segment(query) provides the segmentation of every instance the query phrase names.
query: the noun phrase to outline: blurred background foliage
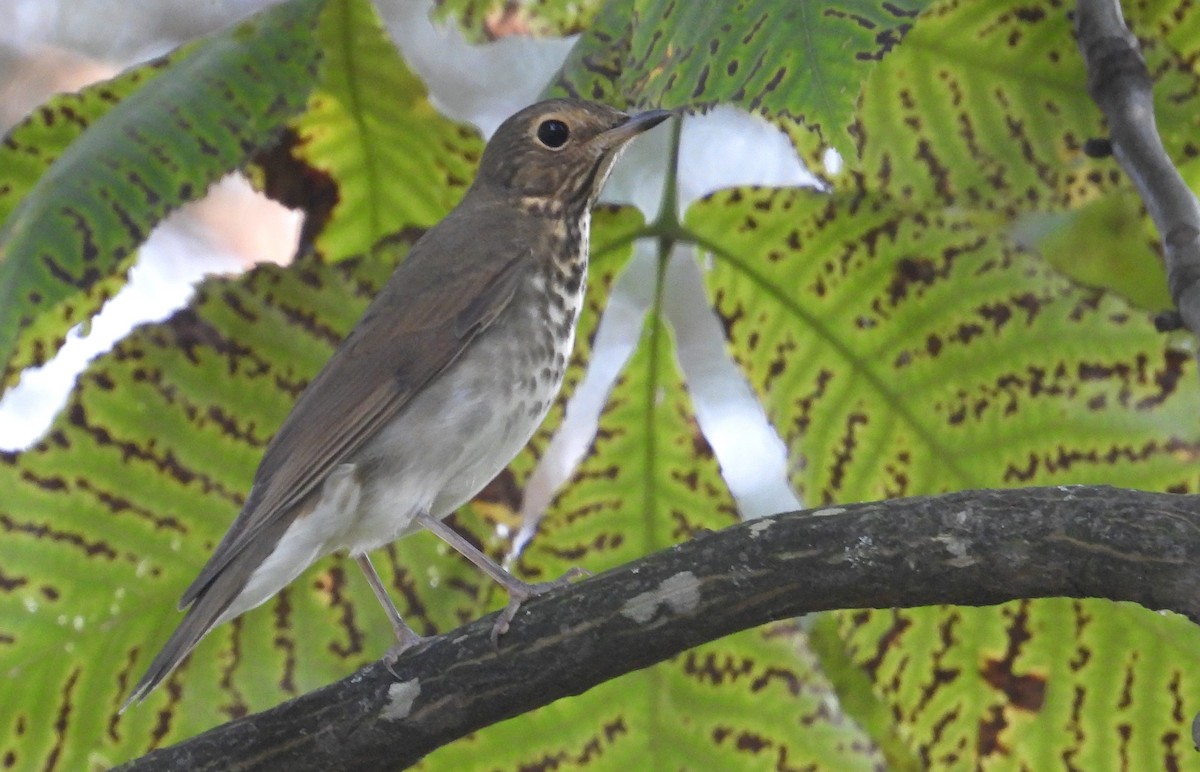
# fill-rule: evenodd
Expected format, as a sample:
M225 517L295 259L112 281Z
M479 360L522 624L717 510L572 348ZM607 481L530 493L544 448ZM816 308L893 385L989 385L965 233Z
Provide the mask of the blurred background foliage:
M786 447L792 489L809 506L973 488L1088 483L1196 493L1200 398L1190 340L1155 332L1151 317L1167 301L1155 236L1132 189L1111 160L1085 157L1083 141L1103 134L1064 8L1053 2L900 2L444 0L433 12L482 46L510 36L576 36L546 90L628 106L685 108L689 120L733 106L780 132L817 178L808 186L726 186L699 200L681 199L673 176L652 207L606 207L596 214L588 303L564 396L527 450L453 522L499 557L541 518L513 570L536 580L580 564L595 573L739 519L740 510L697 414L680 350L694 323L668 303L674 265L700 267L705 287L691 305L716 314L727 352ZM415 239L462 196L484 143L477 130L443 116L367 0L289 0L156 59L37 107L0 145L0 345L5 387L48 358L119 289L152 227L233 169L306 217L295 261L204 280L183 310L133 331L87 367L47 434L28 449L0 453L0 765L7 769L101 769L344 676L386 651L392 631L361 578L338 556L321 561L273 601L213 633L146 704L116 716L129 687L178 619L174 604L240 507L262 450L290 406ZM1177 615L1107 601L1049 599L994 607L844 611L744 632L462 739L425 759L425 768L1049 768L1181 768L1194 758L1188 725L1200 708L1200 634ZM565 401L582 378L613 287L628 281L642 254L651 268L634 351L613 381L593 441L544 508L522 508L522 494L563 420ZM1186 177L1195 176L1200 13L1163 1L1127 9L1156 79L1160 132ZM416 629L441 633L502 603L483 578L426 533L386 548L377 563ZM680 175L717 157L683 153L674 141L669 159L625 174Z

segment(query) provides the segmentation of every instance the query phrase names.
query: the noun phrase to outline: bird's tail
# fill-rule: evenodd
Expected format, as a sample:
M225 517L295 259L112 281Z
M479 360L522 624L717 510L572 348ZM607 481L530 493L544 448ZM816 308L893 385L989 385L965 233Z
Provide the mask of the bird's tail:
M188 607L185 616L133 689L120 711L141 700L170 674L213 628L263 603L298 576L305 568L322 555L323 542L299 539L280 547L281 541L293 523L293 517L268 517L259 529L238 529L249 510L243 511L198 577L182 596L181 607ZM296 517L303 517L311 512L318 493L295 507Z
M232 572L226 572L218 577L198 595L188 609L184 618L157 655L120 709L122 713L131 705L140 701L173 671L188 655L210 630L224 620L223 615L241 589L221 587L223 579L232 578Z
M222 555L217 570L209 572L207 565L201 576L209 573L208 580L195 582L184 595L185 603L190 601L184 618L154 659L121 708L122 712L132 704L139 702L180 664L211 629L263 603L291 581L320 555L317 551L305 559L271 561L282 535L289 527L289 519L278 518L253 539L240 545L234 545L232 558L225 559ZM218 560L220 549L210 560L210 564ZM287 553L295 558L294 551Z

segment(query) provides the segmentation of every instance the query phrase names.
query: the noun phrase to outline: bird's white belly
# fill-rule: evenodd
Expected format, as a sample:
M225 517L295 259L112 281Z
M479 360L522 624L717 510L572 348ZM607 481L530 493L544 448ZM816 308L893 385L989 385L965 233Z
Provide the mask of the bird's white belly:
M370 452L376 454L382 468L367 481L353 526L345 532L341 546L355 552L372 550L410 532L412 520L419 511L443 518L484 488L522 448L544 416L544 410L534 418L513 419L467 383L436 405L423 405L414 400L412 414L423 417L393 423L372 442Z
M413 530L412 520L421 511L442 519L470 499L508 465L540 425L560 385L561 378L530 390L527 369L511 359L493 361L472 357L455 363L433 384L418 394L395 421L378 433L354 459L364 480L361 498L333 549L344 548L356 553L373 550ZM504 394L516 394L510 401ZM504 334L495 328L488 332Z

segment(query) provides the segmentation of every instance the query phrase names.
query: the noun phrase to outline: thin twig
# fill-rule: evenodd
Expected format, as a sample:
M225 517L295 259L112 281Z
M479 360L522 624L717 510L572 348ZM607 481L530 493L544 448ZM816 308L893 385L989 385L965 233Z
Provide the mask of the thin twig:
M1156 127L1152 90L1153 83L1135 37L1125 23L1118 0L1079 0L1075 15L1077 41L1086 66L1088 92L1106 117L1114 156L1134 183L1161 237L1168 275L1168 288L1185 325L1194 334L1200 336L1200 203L1185 183L1167 154Z

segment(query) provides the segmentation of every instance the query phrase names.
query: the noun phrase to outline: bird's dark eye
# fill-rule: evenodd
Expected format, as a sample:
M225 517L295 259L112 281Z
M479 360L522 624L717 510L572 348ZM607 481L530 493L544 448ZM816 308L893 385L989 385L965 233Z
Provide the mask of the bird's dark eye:
M564 122L555 119L551 119L542 122L537 129L537 137L540 142L549 148L556 149L563 146L567 142L570 132L568 127Z

